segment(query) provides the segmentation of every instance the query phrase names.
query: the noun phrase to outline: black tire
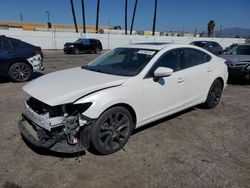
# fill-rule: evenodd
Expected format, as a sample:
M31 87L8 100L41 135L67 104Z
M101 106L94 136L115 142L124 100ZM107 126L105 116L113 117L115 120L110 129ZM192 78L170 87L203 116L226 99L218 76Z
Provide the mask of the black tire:
M13 64L10 67L8 72L9 74L10 79L15 82L22 82L26 81L30 79L32 74L32 70L30 66L26 63L22 62L17 62Z
M77 55L79 54L79 49L78 48L74 48L73 51L74 54Z
M100 48L96 47L94 52L97 54L99 54L101 52Z
M210 109L216 107L220 100L223 89L223 85L221 81L218 79L216 79L211 86L209 91L208 94L207 98L204 104L204 107Z
M93 125L91 132L91 144L97 152L104 155L113 153L123 148L124 146L127 142L131 134L133 127L133 122L132 117L129 111L126 109L122 107L113 107L104 112L97 120Z

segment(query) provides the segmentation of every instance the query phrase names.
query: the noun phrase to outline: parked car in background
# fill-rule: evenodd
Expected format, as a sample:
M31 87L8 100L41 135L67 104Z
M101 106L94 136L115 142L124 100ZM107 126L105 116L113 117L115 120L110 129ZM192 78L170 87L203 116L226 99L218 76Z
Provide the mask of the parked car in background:
M87 65L80 67L56 72L40 77L23 87L24 91L31 97L25 103L25 109L19 122L19 128L24 139L36 146L59 152L73 153L87 149L91 145L102 154L111 154L121 149L125 145L134 129L172 114L202 103L207 108L214 108L219 102L223 90L226 86L228 74L225 60L201 48L191 45L145 43L147 44L133 44L128 46L117 48L106 53Z
M222 46L218 43L213 41L194 41L189 44L191 44L205 49L216 55L222 54L223 50Z
M226 63L228 67L229 73L229 75L241 76L248 80L250 80L250 44L235 44L227 50L221 57L227 60Z
M27 43L20 40L8 37L2 35L1 37L0 35L0 75L3 76L9 76L12 81L17 82L21 82L29 80L31 77L33 72L39 72L43 70L44 69L42 61L43 57L43 53L42 52L41 47L35 46Z
M101 52L103 48L102 47L102 43L97 39L79 39L74 42L69 43L65 43L64 48L64 53L69 53L78 54L82 52L90 52L99 53Z

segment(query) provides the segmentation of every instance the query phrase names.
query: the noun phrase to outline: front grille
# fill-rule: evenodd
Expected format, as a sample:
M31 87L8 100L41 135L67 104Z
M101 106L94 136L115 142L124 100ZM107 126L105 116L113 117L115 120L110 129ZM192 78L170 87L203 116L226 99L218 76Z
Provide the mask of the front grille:
M61 115L63 114L61 106L53 106L53 107L46 104L32 97L31 97L26 101L30 108L38 114L40 115L49 114L49 116L50 118L59 116L63 116Z

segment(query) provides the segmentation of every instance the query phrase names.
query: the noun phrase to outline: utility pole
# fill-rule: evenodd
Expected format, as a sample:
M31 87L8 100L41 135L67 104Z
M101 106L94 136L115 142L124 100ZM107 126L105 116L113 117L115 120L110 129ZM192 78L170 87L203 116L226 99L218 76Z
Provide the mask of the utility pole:
M20 19L22 23L23 21L23 16L21 11L20 15Z
M70 0L72 12L73 19L74 21L75 29L76 33L78 33L78 29L76 20L75 11L73 3L73 0Z
M50 13L52 12L48 11L45 11L47 15L47 20L48 28L49 28L53 27L51 26L50 17Z
M86 33L86 29L85 20L85 13L84 0L81 0L82 4L82 12L83 26L83 33Z
M222 24L220 24L220 39L222 36Z
M127 5L128 1L126 0L125 1L125 35L127 35Z
M157 0L155 0L155 7L154 12L153 25L152 35L154 36L155 34L155 27L156 23L157 9Z
M130 31L130 35L132 35L133 28L135 16L137 6L138 0L135 1L134 9L133 13L131 26Z
M98 30L99 24L99 12L100 0L97 0L97 8L96 21L96 33L98 33L98 32L99 28Z

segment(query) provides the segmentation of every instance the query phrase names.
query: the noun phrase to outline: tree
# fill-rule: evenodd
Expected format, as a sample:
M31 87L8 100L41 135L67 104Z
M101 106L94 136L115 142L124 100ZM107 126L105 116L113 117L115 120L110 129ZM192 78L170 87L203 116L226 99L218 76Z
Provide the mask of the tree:
M83 26L83 33L86 33L86 29L85 20L85 11L84 4L84 0L81 0L82 4L82 12Z
M128 0L125 0L125 35L127 35L127 6Z
M156 22L157 8L157 0L155 0L154 12L153 25L152 34L154 37L155 33L155 28Z
M208 29L207 27L208 31L208 37L212 37L213 35L214 30L215 26L215 24L214 20L210 20L208 24Z
M135 2L133 14L132 19L130 31L130 35L132 35L133 28L135 16L137 7L138 0L135 1Z
M100 4L100 0L97 0L97 7L96 20L96 33L98 33L99 19L99 10Z
M73 1L74 0L70 0L71 7L72 11L72 14L74 22L76 32L78 33L78 29L76 19L74 6Z

